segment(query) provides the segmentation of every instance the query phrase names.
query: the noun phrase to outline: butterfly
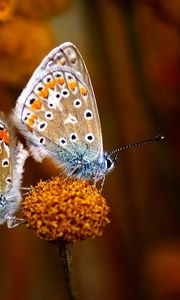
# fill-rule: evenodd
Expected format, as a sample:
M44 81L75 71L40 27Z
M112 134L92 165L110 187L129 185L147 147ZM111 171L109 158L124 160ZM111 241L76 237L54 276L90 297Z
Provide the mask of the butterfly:
M14 214L18 209L21 203L22 198L20 190L24 163L28 155L27 149L26 151L20 142L17 142L13 128L9 121L7 120L2 112L0 112L0 224L7 223L8 228L14 227L18 225L23 222L23 220L15 217Z
M103 150L102 134L100 120L95 97L88 72L84 62L77 48L71 42L67 42L52 50L46 57L37 68L23 91L17 101L13 116L14 122L22 134L28 139L30 152L36 161L42 161L44 157L51 157L60 165L68 176L83 179L92 180L96 182L101 179L114 168L115 160L113 157Z
M23 91L19 97L16 104L13 115L13 119L16 126L28 141L29 151L36 161L41 162L44 157L50 157L61 166L68 177L72 177L89 180L95 183L100 179L104 179L106 174L113 170L116 160L116 153L122 150L149 143L155 140L151 139L141 142L124 146L110 153L103 151L103 145L101 125L95 97L90 78L85 64L81 55L75 46L71 42L66 42L55 48L46 56L37 68Z

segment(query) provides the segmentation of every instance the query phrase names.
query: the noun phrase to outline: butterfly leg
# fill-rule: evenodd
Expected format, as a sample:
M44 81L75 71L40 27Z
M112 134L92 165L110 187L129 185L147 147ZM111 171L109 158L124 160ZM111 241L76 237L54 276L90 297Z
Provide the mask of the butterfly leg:
M64 171L67 175L68 178L73 178L74 176L77 177L75 176L77 171L80 167L82 165L77 165L74 169L70 170L68 169L70 168L66 168Z
M6 213L5 218L7 222L7 227L10 228L16 227L20 225L20 224L24 224L26 221L24 219L18 218L12 215L7 214Z
M93 185L94 188L96 188L96 182L97 184L96 180L94 180Z
M31 192L31 188L29 187L21 187L21 190L29 192L30 190Z
M100 185L99 192L102 193L103 188L105 180L105 174L102 178L101 184ZM93 179L93 185L96 189L97 187L97 172L96 175Z
M24 196L33 190L31 189L33 188L28 187L21 187L22 195Z
M102 192L105 180L105 175L104 175L101 182L100 189L101 194Z

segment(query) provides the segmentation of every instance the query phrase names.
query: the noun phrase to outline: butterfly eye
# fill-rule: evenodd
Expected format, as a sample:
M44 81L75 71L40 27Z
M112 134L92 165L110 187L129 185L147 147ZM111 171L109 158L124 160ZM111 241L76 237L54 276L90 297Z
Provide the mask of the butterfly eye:
M87 135L86 133L85 139L87 142L92 143L94 140L94 135L92 133L88 133Z
M107 169L110 169L111 168L113 163L111 159L109 158L107 158Z
M8 167L9 165L9 160L7 159L3 159L2 162L2 167Z
M87 109L86 111L85 109L84 115L85 119L91 120L92 118L93 120L93 116L92 111Z
M111 156L106 156L105 158L106 162L106 166L107 172L111 171L114 167L116 162L117 155L113 156L112 157L112 153Z
M74 107L78 108L81 107L82 103L80 99L75 99L73 102Z

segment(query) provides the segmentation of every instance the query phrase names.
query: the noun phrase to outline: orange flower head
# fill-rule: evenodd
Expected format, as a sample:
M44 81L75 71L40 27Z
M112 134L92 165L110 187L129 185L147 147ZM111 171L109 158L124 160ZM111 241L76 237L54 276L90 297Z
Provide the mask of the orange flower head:
M48 181L40 181L25 198L22 207L22 212L27 223L28 228L32 229L39 237L48 241L55 241L59 239L70 242L98 236L102 235L103 227L110 222L108 217L109 207L100 192L94 187L86 181L74 179L69 179L62 177L56 177Z

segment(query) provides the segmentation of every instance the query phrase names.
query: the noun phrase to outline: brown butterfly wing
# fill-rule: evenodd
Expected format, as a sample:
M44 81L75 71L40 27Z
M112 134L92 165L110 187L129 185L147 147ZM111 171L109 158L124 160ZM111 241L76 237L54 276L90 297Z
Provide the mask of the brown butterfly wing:
M50 53L42 62L34 73L27 86L19 98L16 105L14 117L19 128L26 137L34 144L43 150L44 156L48 155L53 156L61 161L69 161L70 158L74 158L82 156L86 160L91 161L95 159L98 155L102 155L103 148L100 121L93 90L85 64L80 54L74 45L70 43L66 43L54 49Z

